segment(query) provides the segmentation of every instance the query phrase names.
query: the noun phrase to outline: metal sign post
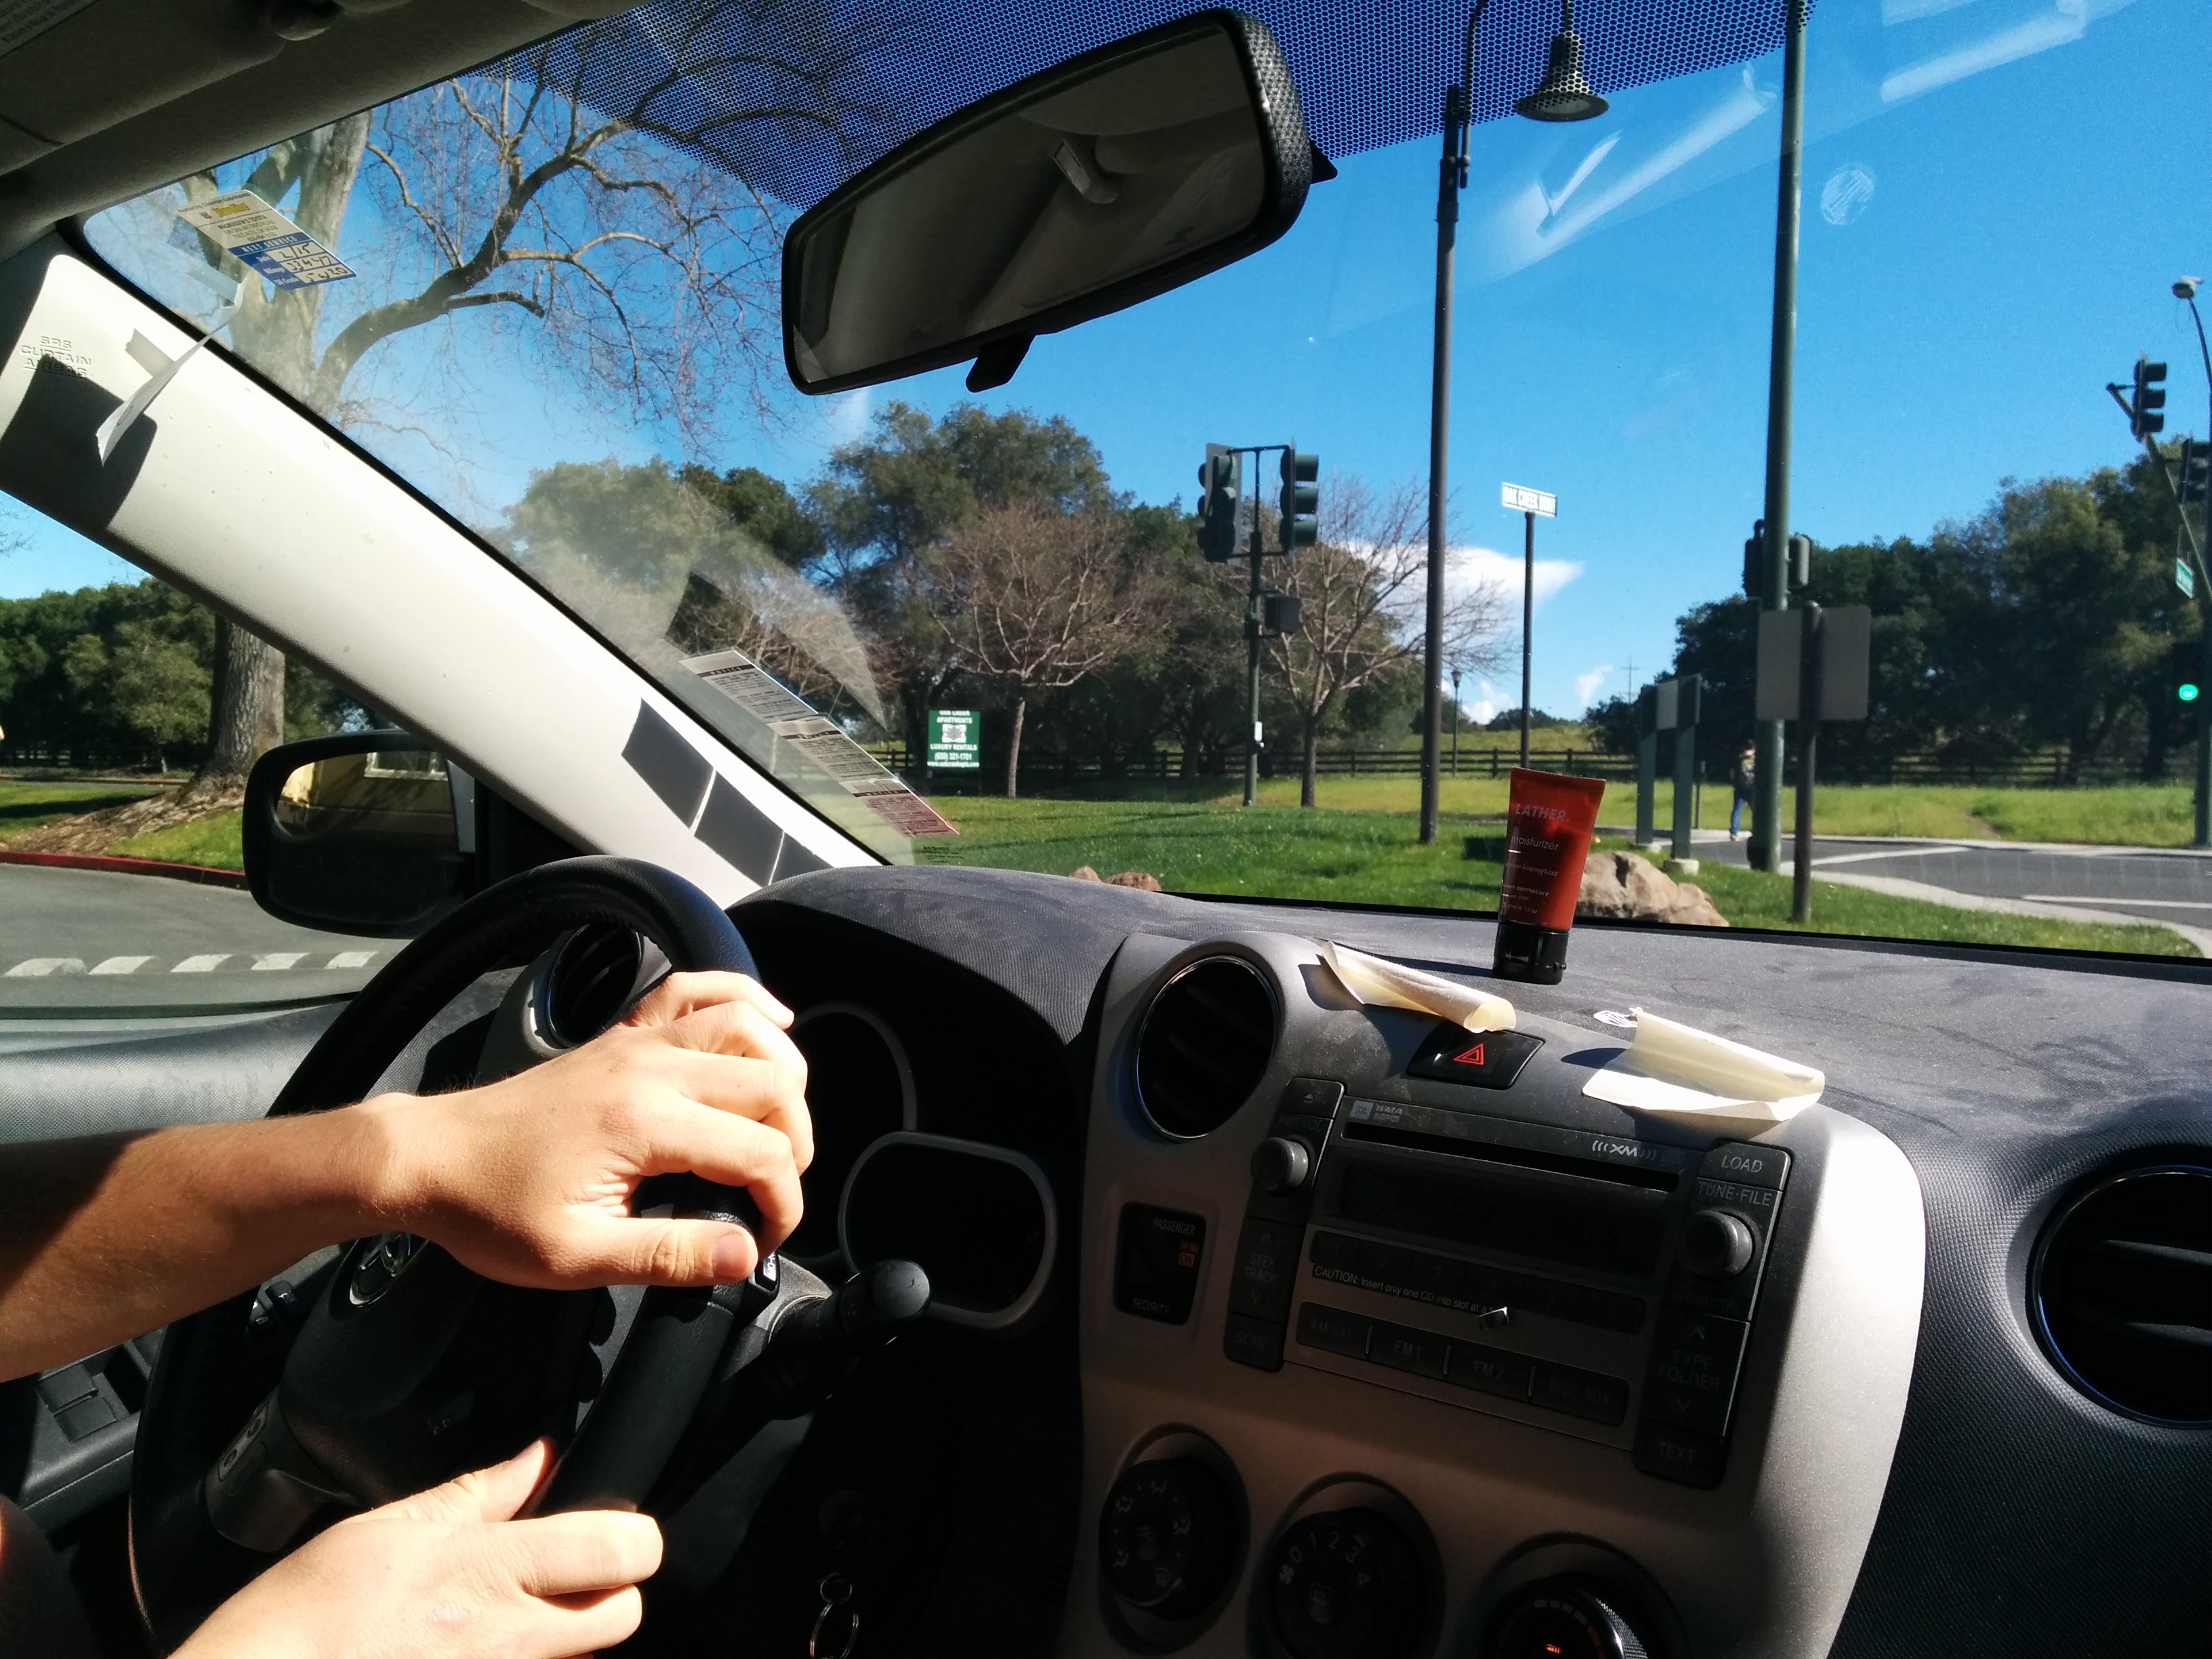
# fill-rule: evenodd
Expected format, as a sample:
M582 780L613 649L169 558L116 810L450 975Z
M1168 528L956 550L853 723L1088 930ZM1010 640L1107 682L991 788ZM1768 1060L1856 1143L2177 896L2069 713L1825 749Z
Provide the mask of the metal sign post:
M1531 680L1534 522L1537 516L1556 516L1557 501L1553 494L1508 483L1501 485L1501 505L1524 514L1524 590L1520 725L1519 764L1525 769L1529 762L1531 721Z
M1796 719L1800 732L1792 920L1801 925L1811 921L1809 891L1819 725L1824 720L1856 720L1867 718L1872 613L1863 605L1825 607L1808 603L1796 612L1769 611L1759 616L1754 715L1760 721Z
M1644 688L1638 699L1637 794L1634 844L1641 848L1652 845L1658 744L1657 707L1658 690L1656 685Z
M1694 674L1661 682L1655 690L1656 730L1674 732L1674 780L1668 870L1696 874L1698 863L1692 855L1695 823L1695 773L1696 730L1701 714L1702 676ZM1656 771L1656 737L1653 744Z

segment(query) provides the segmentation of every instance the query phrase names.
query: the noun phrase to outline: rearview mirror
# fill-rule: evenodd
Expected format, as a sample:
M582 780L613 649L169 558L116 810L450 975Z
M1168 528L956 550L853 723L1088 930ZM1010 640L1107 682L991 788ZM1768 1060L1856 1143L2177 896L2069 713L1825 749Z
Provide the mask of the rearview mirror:
M1211 11L1154 28L1028 78L935 125L864 170L796 221L785 242L782 295L787 368L800 390L819 394L878 382L974 358L968 387L979 392L1010 380L1033 337L1126 307L1212 271L1272 243L1295 222L1314 175L1316 156L1279 46L1264 25L1242 12Z
M252 769L245 798L241 840L249 888L262 908L284 921L331 931L381 937L410 937L471 891L474 865L459 826L474 824L473 804L462 799L473 787L463 773L408 734L386 730L310 739L271 749Z

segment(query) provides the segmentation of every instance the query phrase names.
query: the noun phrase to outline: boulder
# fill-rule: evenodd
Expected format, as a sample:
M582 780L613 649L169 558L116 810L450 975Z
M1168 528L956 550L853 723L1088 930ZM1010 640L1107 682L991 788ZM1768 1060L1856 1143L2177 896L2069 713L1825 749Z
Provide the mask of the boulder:
M1158 878L1147 872L1132 871L1103 878L1094 867L1085 865L1070 872L1073 879L1097 882L1146 891L1160 892L1163 889Z
M1577 906L1577 917L1647 920L1687 926L1724 927L1729 925L1701 887L1674 880L1644 859L1627 853L1593 851L1586 861Z

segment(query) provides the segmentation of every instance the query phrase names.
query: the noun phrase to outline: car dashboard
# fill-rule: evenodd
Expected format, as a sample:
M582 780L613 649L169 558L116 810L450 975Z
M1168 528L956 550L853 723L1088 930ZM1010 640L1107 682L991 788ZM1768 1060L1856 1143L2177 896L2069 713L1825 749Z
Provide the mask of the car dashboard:
M1412 1011L1360 1006L1319 963L1324 938L1473 982L1486 980L1486 921L1184 900L1002 872L884 870L811 876L737 908L771 982L803 1008L811 981L897 1028L933 1027L935 1059L914 1062L920 1127L1000 1137L1048 1167L1063 1234L1050 1297L1025 1330L960 1339L988 1365L1028 1343L1080 1398L1080 1418L1028 1444L1024 1468L1067 1482L1053 1560L1023 1559L1019 1576L1067 1584L1047 1651L1395 1659L1431 1654L1853 1655L2189 1650L2204 1630L2207 1436L2098 1395L2036 1317L2038 1245L2090 1194L2209 1164L2202 970L1626 928L1579 929L1564 984L1507 987L1516 1024L1486 1042ZM1583 1095L1589 1073L1626 1044L1632 1010L1647 1009L1824 1068L1825 1098L1780 1127L1666 1121ZM1027 1032L1030 1083L999 1075L1005 1033ZM996 1130L977 1127L975 1090L1006 1103ZM1016 1441L1036 1424L967 1430Z
M1578 927L1562 984L1492 984L1485 919L1185 898L1005 871L826 870L774 885L732 909L807 1056L817 1145L804 1224L783 1249L791 1283L823 1286L891 1255L920 1261L933 1286L928 1316L802 1417L771 1424L663 1520L668 1548L633 1650L776 1656L840 1645L830 1607L858 1612L860 1654L1238 1655L1249 1659L1629 1659L2202 1652L2212 1617L2212 1087L2203 1060L2209 985L2203 966L1633 927ZM26 1037L0 1086L27 1133L86 1133L174 1119L252 1115L328 1021L318 1009L200 1030ZM590 1035L658 965L637 939L576 937L455 1002L386 1080L436 1088L503 1072ZM45 1526L83 1528L124 1484L149 1341L9 1392L15 1492ZM1821 1068L1823 1098L1778 1127L1634 1114L1583 1092L1643 1010ZM1362 1006L1321 962L1325 940L1507 995L1512 1029L1476 1034L1408 1009Z

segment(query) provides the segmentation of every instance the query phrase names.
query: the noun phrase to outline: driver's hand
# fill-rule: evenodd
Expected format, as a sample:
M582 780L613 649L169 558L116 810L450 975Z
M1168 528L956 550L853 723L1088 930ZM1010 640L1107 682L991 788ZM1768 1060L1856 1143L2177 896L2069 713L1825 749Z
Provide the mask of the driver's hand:
M380 1118L388 1170L378 1185L391 1224L433 1239L478 1273L525 1287L565 1288L611 1284L702 1285L740 1280L798 1224L802 1204L799 1176L813 1157L805 1060L785 1032L793 1014L750 977L727 972L672 975L623 1022L583 1046L496 1084L433 1097L380 1097L362 1108ZM645 1177L682 1170L750 1191L763 1217L763 1239L732 1224L634 1217L629 1200Z
M642 1610L636 1583L654 1572L662 1559L659 1530L650 1516L615 1511L589 1511L514 1521L550 1466L550 1446L540 1440L508 1462L406 1499L342 1521L271 1567L213 1613L177 1653L176 1659L567 1659L617 1644L637 1629Z

